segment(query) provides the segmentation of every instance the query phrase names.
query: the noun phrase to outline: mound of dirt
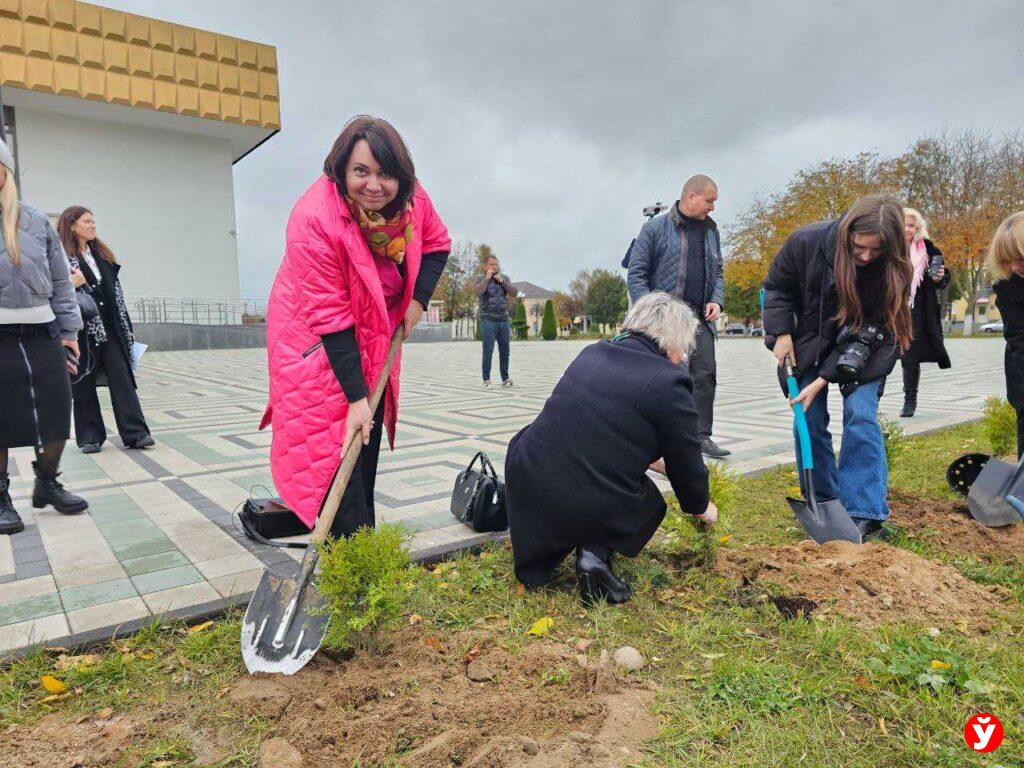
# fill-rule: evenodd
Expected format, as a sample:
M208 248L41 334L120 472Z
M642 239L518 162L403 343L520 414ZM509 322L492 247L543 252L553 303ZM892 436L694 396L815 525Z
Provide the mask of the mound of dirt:
M84 718L77 722L70 722L57 714L50 714L31 726L12 725L0 733L0 767L9 768L97 768L114 764L124 754L137 730L132 722L120 717L98 718Z
M753 547L720 551L719 572L742 580L744 584L773 583L782 589L789 600L779 600L775 603L785 614L795 613L794 605L806 615L825 616L831 613L840 614L866 626L904 621L929 626L957 626L968 631L985 632L991 628L991 613L1006 599L1007 591L1001 587L980 585L963 577L953 568L933 562L906 551L880 544L859 545L836 541L819 546L809 540L792 546L768 548ZM800 600L811 600L816 606Z
M468 633L450 640L446 646L412 628L399 635L392 651L380 657L362 654L340 664L321 657L293 678L243 680L231 695L246 708L268 714L287 702L269 735L285 739L301 751L306 765L373 765L400 754L399 764L413 768L444 768L458 764L467 768L546 768L555 766L616 768L637 757L642 741L657 734L656 721L648 712L653 694L645 687L616 681L606 655L604 667L562 646L539 641L515 656L491 644L488 633ZM474 682L466 672L471 662L473 677L482 682Z
M996 528L990 528L979 523L970 516L966 501L932 500L923 501L919 498L890 491L889 502L891 513L891 522L911 537L926 543L937 550L958 555L972 556L986 563L1007 562L1024 562L1024 523Z

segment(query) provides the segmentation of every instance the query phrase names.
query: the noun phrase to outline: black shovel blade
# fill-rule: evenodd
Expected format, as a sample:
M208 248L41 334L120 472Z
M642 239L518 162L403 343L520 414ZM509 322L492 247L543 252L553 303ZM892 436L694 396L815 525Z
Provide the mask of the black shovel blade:
M971 486L968 495L968 505L970 513L976 520L989 527L1001 527L1017 523L1021 520L1021 516L1006 500L1006 495L1011 494L1017 497L1022 497L1020 482L1010 485L1018 467L995 458L990 458Z
M250 673L262 672L292 675L299 671L315 655L325 637L329 618L324 601L311 578L301 589L298 601L294 601L297 592L300 588L298 576L287 577L266 569L252 597L243 620L241 636L241 648L244 661ZM280 629L288 620L290 610L292 616L286 632L281 633Z
M818 544L834 540L842 540L859 544L863 541L859 530L839 499L832 499L825 501L819 501L812 505L803 500L787 497L786 500L804 531Z

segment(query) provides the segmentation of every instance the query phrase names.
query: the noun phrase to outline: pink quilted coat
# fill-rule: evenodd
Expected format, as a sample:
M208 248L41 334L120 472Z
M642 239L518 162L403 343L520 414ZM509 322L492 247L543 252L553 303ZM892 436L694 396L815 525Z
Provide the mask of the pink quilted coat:
M298 200L287 223L285 255L271 291L267 319L267 347L269 374L269 403L259 428L272 424L271 467L273 481L282 499L308 527L312 529L341 458L348 404L319 342L322 335L355 326L366 384L371 392L381 375L393 328L374 260L359 229L333 183L323 175ZM406 278L398 318L402 318L411 300L423 253L451 250L448 233L425 191L417 184L412 211L413 237L405 252ZM385 396L384 424L393 450L397 419L400 366L400 357L393 367Z

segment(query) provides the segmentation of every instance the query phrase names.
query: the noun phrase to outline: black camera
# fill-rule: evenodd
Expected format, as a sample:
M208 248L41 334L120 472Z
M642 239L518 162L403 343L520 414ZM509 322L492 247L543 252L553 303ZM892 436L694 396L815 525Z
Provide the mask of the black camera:
M870 324L866 324L857 329L846 325L839 333L836 343L837 347L843 350L836 364L838 376L845 381L856 381L864 370L870 356L873 351L885 345L889 338L888 330L880 326Z
M643 210L643 215L648 218L653 218L669 208L669 205L659 201L653 205L645 207Z
M929 265L927 271L930 278L934 279L938 278L940 269L943 265L943 258L941 254L933 254L930 258Z

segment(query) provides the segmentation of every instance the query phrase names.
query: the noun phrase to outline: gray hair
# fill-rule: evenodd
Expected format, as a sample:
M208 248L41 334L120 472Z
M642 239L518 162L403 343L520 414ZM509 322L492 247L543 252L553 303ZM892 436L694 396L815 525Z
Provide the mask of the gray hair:
M686 195L691 193L700 194L712 188L717 189L717 184L709 176L702 174L696 174L688 179L683 186L681 196L685 201Z
M924 239L929 237L927 222L923 215L918 210L908 207L903 208L904 217L912 216L915 218L917 225L917 230L915 239Z
M664 292L656 291L644 295L631 306L623 322L623 331L633 331L650 336L667 355L676 352L686 357L694 348L698 324L696 315L685 303Z

